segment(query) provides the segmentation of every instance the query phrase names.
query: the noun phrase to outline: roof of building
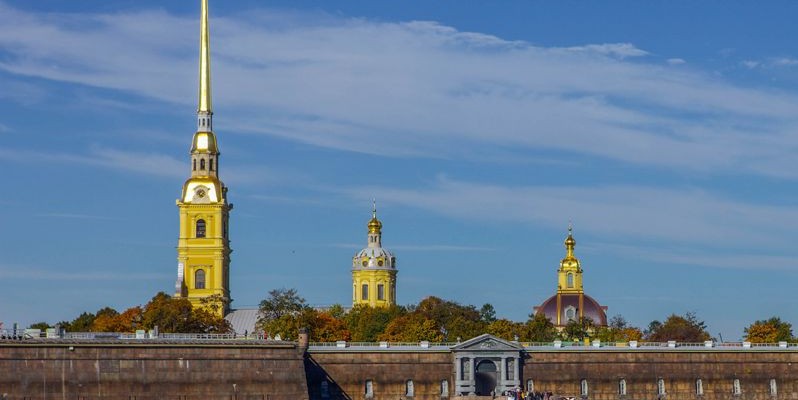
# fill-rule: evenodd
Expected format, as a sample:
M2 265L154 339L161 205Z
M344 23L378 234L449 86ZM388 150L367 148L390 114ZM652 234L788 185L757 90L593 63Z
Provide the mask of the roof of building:
M237 335L253 334L256 330L255 326L259 316L259 311L256 307L251 309L241 309L231 310L224 318L229 321Z
M602 326L607 326L606 306L602 306L594 299L586 294L582 294L584 297L582 315L592 320L595 325ZM538 307L536 307L536 313L542 313L548 317L553 323L557 324L557 293L547 299ZM559 295L561 300L560 310L563 314L561 317L562 325L566 325L565 311L568 307L572 307L578 311L579 307L579 300L580 294L576 293L564 293Z

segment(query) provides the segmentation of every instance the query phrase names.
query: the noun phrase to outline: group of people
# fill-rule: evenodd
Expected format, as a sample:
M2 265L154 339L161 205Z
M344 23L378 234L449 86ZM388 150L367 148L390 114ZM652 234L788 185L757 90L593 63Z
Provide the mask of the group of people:
M552 392L538 392L524 391L519 388L515 388L517 389L507 391L503 394L505 395L507 400L564 400L567 398L562 398L553 394Z

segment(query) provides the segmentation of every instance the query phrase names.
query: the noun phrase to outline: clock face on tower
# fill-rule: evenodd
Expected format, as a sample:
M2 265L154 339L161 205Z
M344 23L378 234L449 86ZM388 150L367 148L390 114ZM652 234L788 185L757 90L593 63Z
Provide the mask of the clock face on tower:
M194 190L193 202L198 203L206 203L210 202L209 194L208 192L208 188L204 186L197 186Z

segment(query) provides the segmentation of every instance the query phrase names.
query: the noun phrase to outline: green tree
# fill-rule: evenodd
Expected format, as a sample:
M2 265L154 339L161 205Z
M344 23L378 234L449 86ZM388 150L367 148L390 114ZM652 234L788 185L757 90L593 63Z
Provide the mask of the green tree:
M486 327L486 332L497 337L507 340L515 340L517 336L519 339L525 335L526 327L524 324L515 322L507 319L496 319Z
M299 296L296 289L290 289L282 288L269 291L269 296L261 302L259 307L261 318L267 320L275 320L279 319L285 315L297 314L307 307L305 299Z
M403 342L418 342L424 340L435 342L439 342L443 340L443 334L435 322L418 313L409 313L393 319L387 326L384 332L377 337L380 341Z
M495 309L492 304L486 303L481 307L479 312L480 314L480 320L485 323L488 324L492 323L497 320L496 313Z
M793 339L792 326L790 323L783 321L778 317L774 316L767 320L757 320L744 330L746 341L757 343L774 343L782 341L790 341Z
M481 318L480 311L471 305L464 306L452 301L448 301L432 296L423 299L414 310L429 319L435 321L436 325L446 333L447 338L457 338L466 339L478 336L486 331L487 325Z
M682 316L672 314L662 324L658 321L652 321L646 333L646 340L654 342L663 342L672 340L682 342L702 342L712 338L706 329L706 324L702 321L698 319L695 313L689 312Z
M557 334L556 329L550 319L549 319L542 313L534 313L529 315L529 319L526 323L526 335L522 340L534 342L551 342L556 338Z
M367 305L357 305L347 313L344 319L348 329L351 333L353 341L357 341L370 342L377 341L379 336L383 333L388 325L393 319L406 314L405 308L397 306L393 306L385 308L374 308Z
M45 330L53 327L46 322L36 322L38 323L31 324L29 327L29 329L39 329L43 331L45 331Z
M592 320L586 316L577 320L570 320L561 333L563 339L575 341L581 341L590 337L593 332L595 332L595 326Z
M96 317L94 313L84 312L70 322L68 327L64 327L66 330L74 332L89 332Z
M643 335L642 331L638 328L630 326L623 316L617 315L610 319L608 326L598 328L595 337L603 342L619 342L638 341L642 339Z

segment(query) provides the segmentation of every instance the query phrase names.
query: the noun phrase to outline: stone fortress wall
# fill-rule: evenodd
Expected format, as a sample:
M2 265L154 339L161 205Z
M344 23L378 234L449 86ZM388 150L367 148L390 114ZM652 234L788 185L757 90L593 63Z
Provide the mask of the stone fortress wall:
M303 354L293 342L220 341L216 343L152 340L46 340L0 341L0 399L37 400L55 399L84 400L167 400L290 400L308 399L303 363Z
M0 399L87 399L113 399L235 400L376 399L439 400L456 398L454 354L445 346L336 347L311 345L306 352L303 343L248 340L209 341L121 340L65 341L67 340L0 341ZM669 348L657 349L600 347L557 348L541 346L521 351L520 377L522 387L532 382L535 389L580 398L585 384L588 399L600 400L647 399L755 400L798 399L798 348ZM408 381L412 381L412 397L407 394ZM621 380L625 383L626 395L620 394ZM696 394L698 379L704 394ZM735 395L735 379L740 392Z

